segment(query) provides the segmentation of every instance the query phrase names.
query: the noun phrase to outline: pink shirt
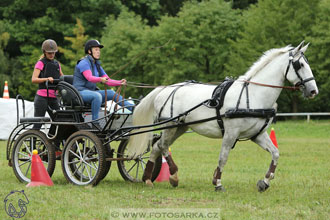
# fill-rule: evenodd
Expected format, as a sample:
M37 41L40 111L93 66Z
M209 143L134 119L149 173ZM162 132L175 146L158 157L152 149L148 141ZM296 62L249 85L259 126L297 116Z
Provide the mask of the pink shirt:
M37 91L37 95L44 97L47 97L47 89L40 89ZM39 69L41 71L43 70L44 66L43 62L39 60L36 64L34 68L37 69ZM49 97L54 98L56 98L56 95L55 90L51 89L48 90L49 93ZM61 71L61 67L59 63L60 72Z
M101 77L97 77L93 76L91 70L87 70L83 72L84 77L89 81L95 83L101 82ZM105 77L107 77L108 81L106 84L106 85L111 86L119 86L121 85L121 81L119 80L114 80L110 79L105 73Z

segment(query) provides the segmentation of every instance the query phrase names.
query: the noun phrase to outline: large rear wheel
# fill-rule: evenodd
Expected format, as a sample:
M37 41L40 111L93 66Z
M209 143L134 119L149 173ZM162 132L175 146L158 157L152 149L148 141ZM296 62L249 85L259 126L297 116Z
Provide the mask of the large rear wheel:
M33 150L37 150L40 157L48 173L51 177L55 169L56 162L55 155L55 146L49 141L44 133L38 130L29 130L19 135L18 139L16 140L12 150L12 157L13 169L15 174L19 181L27 183L31 181L31 164L32 154Z
M86 131L77 131L70 136L67 141L63 151L61 160L63 173L66 179L71 183L77 185L97 185L102 178L106 169L106 163L105 159L106 155L104 147L101 140L97 137L94 133Z

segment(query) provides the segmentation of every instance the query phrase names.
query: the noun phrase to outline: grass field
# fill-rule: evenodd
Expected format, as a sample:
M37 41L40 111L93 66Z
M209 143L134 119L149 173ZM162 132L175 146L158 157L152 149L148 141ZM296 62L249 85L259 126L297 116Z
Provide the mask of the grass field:
M0 141L0 199L2 204L0 210L0 219L11 219L5 212L3 200L11 190L24 190L29 200L26 215L21 219L114 219L113 212L125 208L143 209L174 208L178 211L197 210L205 208L218 212L218 216L213 216L213 219L330 219L330 121L314 121L308 123L304 121L278 122L274 126L280 151L280 161L274 178L269 189L263 193L258 192L256 186L257 181L262 178L268 169L271 158L269 153L263 150L251 141L239 142L230 155L221 180L227 192L214 192L214 188L211 182L213 173L216 167L221 144L221 140L208 139L193 133L188 133L182 136L172 147L172 155L179 168L179 174L180 182L178 188L173 188L166 182L156 183L154 188L147 187L143 184L126 182L122 179L117 169L117 165L113 163L109 174L97 187L79 187L67 184L63 175L59 160L52 179L55 185L51 187L26 188L24 184L18 182L11 167L7 166L5 155L6 141ZM162 219L159 215L148 219Z

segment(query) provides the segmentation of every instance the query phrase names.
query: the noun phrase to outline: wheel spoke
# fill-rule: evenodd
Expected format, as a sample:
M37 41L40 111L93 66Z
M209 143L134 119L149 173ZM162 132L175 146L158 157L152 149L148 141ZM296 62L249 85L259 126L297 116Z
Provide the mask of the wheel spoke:
M92 148L90 148L86 154L87 155L89 155L90 151L91 153Z
M98 159L98 157L89 157L91 158L86 158L85 160L86 162L94 159Z
M39 156L44 156L42 155L48 154L48 150L44 150L43 152L39 153Z
M144 173L144 163L143 165L144 161L142 160L140 161L142 170Z
M28 151L29 154L32 155L32 153L29 148L25 142L24 140L23 143L25 147Z
M85 165L83 163L82 166L80 177L80 181L82 182L83 177L84 173L83 175L85 169Z
M78 158L80 159L82 158L78 156L80 155L78 155L74 152L71 150L68 151Z
M80 162L79 160L75 160L75 161L68 162L67 164L76 164Z
M24 152L18 152L18 154L23 156L25 158L17 158L20 159L26 159L30 158L29 154L28 154Z
M73 177L79 169L81 167L82 163L80 163L76 170L72 173L71 177Z
M84 163L90 167L97 171L97 167L94 167L88 163L84 161L83 163Z
M85 157L86 153L86 147L87 146L83 145L83 159Z
M89 171L87 166L86 171L88 175L89 180L93 179L91 177L91 171L92 173L91 167Z
M31 161L29 160L24 162L20 164L19 165L20 168L22 166L29 162Z
M135 162L133 165L127 172L128 173L135 167L137 163Z
M137 162L136 176L136 179L138 179L138 175L139 167L139 163Z
M76 141L76 145L78 150L79 156L80 154L80 158L84 158L83 157L81 153L78 141Z
M30 162L28 166L28 167L25 173L25 175L26 177L29 170L30 170L31 164Z
M31 152L30 150L31 154L32 155L34 143L34 138L32 136L31 140L31 144L30 148L31 146Z

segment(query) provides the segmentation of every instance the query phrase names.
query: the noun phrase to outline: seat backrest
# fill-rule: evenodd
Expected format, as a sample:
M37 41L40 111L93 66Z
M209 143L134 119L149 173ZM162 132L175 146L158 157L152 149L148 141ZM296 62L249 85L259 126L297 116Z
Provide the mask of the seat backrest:
M73 85L73 75L64 75L60 77L60 81L63 81L68 83L72 85Z
M84 107L84 103L80 94L76 88L71 84L67 82L63 81L60 81L57 86L58 95L60 99L60 105L63 105L63 107L75 108L78 107L82 108Z

